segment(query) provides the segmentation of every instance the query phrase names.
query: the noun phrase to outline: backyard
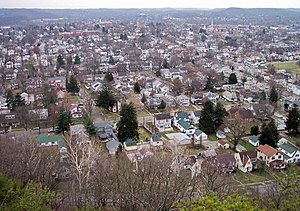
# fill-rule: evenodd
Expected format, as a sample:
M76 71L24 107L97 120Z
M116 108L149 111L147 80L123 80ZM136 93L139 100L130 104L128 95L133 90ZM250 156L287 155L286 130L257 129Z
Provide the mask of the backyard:
M145 141L145 140L150 138L150 136L149 132L144 129L143 127L139 127L139 132L138 130L139 134L139 140L144 141Z
M251 151L256 150L256 147L247 142L243 140L240 140L239 143L241 145L246 148L246 149Z
M245 173L244 173L239 170L238 169L234 175L234 178L238 181L244 184L256 183L261 182L265 182L274 179L269 173L262 169L258 170L254 170L253 172Z

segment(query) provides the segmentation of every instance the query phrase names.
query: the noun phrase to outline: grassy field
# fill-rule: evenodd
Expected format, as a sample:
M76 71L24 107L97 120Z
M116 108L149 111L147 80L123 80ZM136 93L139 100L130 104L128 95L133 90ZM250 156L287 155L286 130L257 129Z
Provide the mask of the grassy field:
M144 129L145 128L139 127L139 132L138 130L139 134L139 139L143 141L145 141L145 140L150 138L150 134Z
M213 141L217 141L218 139L215 134L209 134L208 136L208 140Z
M284 62L274 62L270 64L272 64L278 69L284 69L289 72L297 74L300 74L300 68L296 63L296 61L288 61Z
M239 144L246 148L248 150L253 151L251 150L256 150L256 147L255 147L249 143L243 140L239 141Z
M237 170L235 174L235 179L239 181L244 184L248 184L253 183L264 182L273 179L273 177L265 171L263 170L256 170L250 173L244 173L239 170Z

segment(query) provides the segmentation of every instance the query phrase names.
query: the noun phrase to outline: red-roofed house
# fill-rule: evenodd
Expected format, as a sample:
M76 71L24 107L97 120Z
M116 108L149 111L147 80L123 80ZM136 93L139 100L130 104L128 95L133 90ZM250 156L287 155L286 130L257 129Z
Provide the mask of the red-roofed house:
M256 150L257 150L257 159L264 161L267 166L273 169L281 169L285 168L285 164L283 156L281 152L274 148L266 144L264 145L259 145Z

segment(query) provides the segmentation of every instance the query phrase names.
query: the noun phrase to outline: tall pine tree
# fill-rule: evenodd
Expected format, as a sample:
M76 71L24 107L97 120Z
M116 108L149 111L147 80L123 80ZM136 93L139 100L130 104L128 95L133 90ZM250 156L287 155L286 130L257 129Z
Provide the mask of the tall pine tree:
M278 98L278 94L274 86L273 85L270 92L270 96L269 99L272 103L276 103L277 102L279 97Z
M80 88L79 87L76 79L74 75L71 75L70 80L69 78L69 82L68 80L66 86L67 91L74 94L79 92Z
M277 128L273 119L269 124L263 127L262 130L260 137L259 135L259 140L260 144L267 144L273 147L277 147L277 145L279 134L277 130Z
M204 90L209 91L213 91L214 89L214 82L211 76L208 76L204 89Z
M203 109L199 120L199 129L206 133L211 133L215 132L215 128L214 113L214 107L212 102L208 100L209 101L205 101L203 105Z
M122 143L126 141L126 139L130 138L131 139L137 140L139 139L138 124L136 112L134 107L132 103L128 104L123 104L120 112L120 116L121 116L120 120L117 124L118 136L119 139Z
M287 121L285 122L286 124L286 129L291 133L295 135L297 135L299 133L300 119L300 113L298 107L293 107L293 108L289 110Z
M85 113L83 117L83 124L85 129L87 133L90 137L93 136L95 136L97 134L97 130L90 116L86 113Z
M103 88L102 92L101 90L96 100L96 105L99 107L109 110L110 107L114 106L114 105L116 102L115 96L114 95L111 90L110 90L108 85L105 85Z
M228 114L223 105L219 102L217 102L217 103L214 110L214 114L215 118L214 117L215 124L215 128L217 128L223 124L224 120L224 119Z
M62 107L59 111L56 121L57 127L58 132L62 132L64 134L65 131L69 131L70 129L71 119L71 115L69 111L65 111Z

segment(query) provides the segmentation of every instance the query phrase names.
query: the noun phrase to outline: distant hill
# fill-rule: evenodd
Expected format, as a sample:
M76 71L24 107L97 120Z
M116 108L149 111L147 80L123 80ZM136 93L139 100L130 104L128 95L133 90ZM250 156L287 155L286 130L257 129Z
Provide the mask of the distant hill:
M122 20L127 20L138 17L138 15L142 12L148 16L153 18L162 20L162 17L168 16L182 18L208 18L206 19L216 18L216 23L230 22L235 23L243 23L247 24L252 23L256 23L260 24L264 22L268 24L272 24L279 23L277 24L299 23L300 19L300 9L290 9L252 8L248 9L242 8L229 8L209 10L203 9L183 9L163 8L161 9L0 9L0 25L22 25L30 21L38 19L54 19L58 18L79 19L90 19L101 18L106 19L106 18Z

